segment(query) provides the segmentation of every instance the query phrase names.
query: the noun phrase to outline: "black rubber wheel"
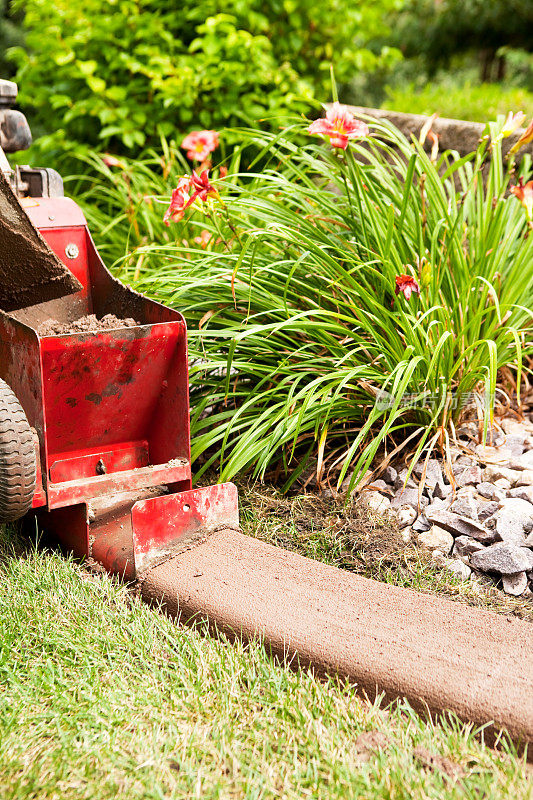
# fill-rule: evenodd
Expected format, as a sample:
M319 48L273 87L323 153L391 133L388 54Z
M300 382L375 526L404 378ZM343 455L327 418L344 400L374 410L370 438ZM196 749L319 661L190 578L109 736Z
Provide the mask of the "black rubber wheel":
M31 509L36 483L36 457L32 431L25 414L16 396L6 382L0 379L0 522L11 522L23 516Z

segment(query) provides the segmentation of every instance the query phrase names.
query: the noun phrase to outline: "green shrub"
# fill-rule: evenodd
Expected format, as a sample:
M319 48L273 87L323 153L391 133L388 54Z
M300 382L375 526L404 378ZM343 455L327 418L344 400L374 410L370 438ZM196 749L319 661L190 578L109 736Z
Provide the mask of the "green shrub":
M492 124L492 145L485 136L476 153L462 159L448 151L432 161L418 142L409 143L390 123L369 121L372 137L338 153L314 139L301 149L296 143L304 132L300 122L281 135L240 132L245 146L262 143L272 162L262 173L237 176L239 152L235 153L228 178L216 181L224 203L186 212L183 220L167 228L161 223L165 206L149 196L165 184L155 159L120 173L101 166L102 180L91 183L86 195L92 222L117 255L132 236L119 275L135 287L183 310L190 326L193 458L203 457L202 470L217 462L224 480L246 469L260 476L272 468L292 481L312 458L341 481L349 468L355 468L354 477L367 468L380 448L408 447L414 458L438 445L445 453L453 440L453 426L463 414L480 414L488 428L494 408L499 370L511 367L519 386L522 355L533 351L530 336L533 299L533 238L525 210L515 196L507 196L511 177L501 169L501 137ZM419 283L420 295L394 294L401 275ZM169 164L168 154L163 157L169 190L176 184L181 165ZM203 229L210 237L204 249L193 241ZM480 173L492 154L487 180ZM524 158L522 170L530 169L530 158Z
M0 78L5 78L10 79L15 71L14 66L7 58L6 54L10 47L23 45L24 37L21 25L21 13L14 12L13 3L8 0L0 0Z
M315 93L321 94L330 81L329 66L333 61L338 81L346 80L356 69L371 69L394 59L398 53L387 48L376 54L367 47L368 40L385 29L384 16L395 0L365 0L354 5L347 0L333 0L325 5L306 0L186 0L176 4L160 0L29 0L23 2L28 50L19 48L12 53L19 66L17 78L21 86L21 102L35 106L32 122L40 132L51 134L67 148L77 142L137 154L141 148L158 142L161 135L168 137L194 129L255 122L281 113L307 111Z

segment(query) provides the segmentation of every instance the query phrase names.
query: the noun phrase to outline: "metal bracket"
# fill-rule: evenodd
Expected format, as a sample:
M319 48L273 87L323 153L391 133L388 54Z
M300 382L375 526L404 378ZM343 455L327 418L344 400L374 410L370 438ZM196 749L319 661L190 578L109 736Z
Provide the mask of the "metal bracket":
M231 483L227 483L141 500L135 503L131 512L132 522L135 571L138 576L154 565L180 551L180 547L202 540L216 529L226 527L237 528L239 523L238 494L236 486Z

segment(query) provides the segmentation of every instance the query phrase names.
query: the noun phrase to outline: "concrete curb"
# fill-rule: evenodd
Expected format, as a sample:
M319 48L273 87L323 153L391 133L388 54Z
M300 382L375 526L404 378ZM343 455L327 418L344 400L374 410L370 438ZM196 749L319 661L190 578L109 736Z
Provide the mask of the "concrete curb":
M436 118L432 126L432 130L439 135L439 148L441 152L448 149L457 150L462 157L475 150L485 128L485 124L446 118ZM427 116L366 107L353 106L354 112L366 114L376 119L387 119L392 123L409 139L414 134L418 139L422 127L429 120ZM503 141L502 151L504 156L525 131L522 127ZM533 143L529 143L522 148L517 155L516 160L520 161L524 154L529 153L533 158ZM426 147L431 150L431 142L427 140Z
M234 531L226 530L213 534L206 542L147 572L140 588L145 600L163 604L168 613L185 621L207 617L212 625L230 635L249 639L260 635L273 654L315 667L320 673L336 673L353 680L370 699L383 692L386 698L405 697L419 712L455 712L462 720L487 726L485 734L489 743L503 727L520 746L533 742L533 625L431 595L372 581L267 544Z

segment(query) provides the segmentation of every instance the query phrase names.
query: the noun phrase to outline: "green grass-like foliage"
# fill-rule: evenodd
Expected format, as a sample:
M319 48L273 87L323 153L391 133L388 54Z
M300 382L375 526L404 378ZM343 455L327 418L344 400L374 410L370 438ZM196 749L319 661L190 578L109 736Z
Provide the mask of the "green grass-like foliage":
M295 670L272 662L259 642L245 645L203 636L203 625L195 631L180 627L106 575L92 575L71 561L34 547L12 551L1 531L0 538L0 793L3 800L220 800L228 798L342 800L346 798L473 798L525 800L530 796L524 761L504 738L499 754L474 739L472 726L460 724L456 718L429 723L418 717L406 702L397 702L385 711L356 697L357 687L335 679L320 680L308 670ZM360 744L363 732L380 738L375 752L368 753ZM427 764L431 756L438 760L433 768Z
M365 141L351 141L347 151L335 151L315 137L302 139L303 123L277 134L242 131L243 149L235 153L226 179L216 181L223 200L165 229L160 218L165 207L145 195L168 194L184 167L167 151L160 162L156 157L113 174L105 166L85 196L90 219L113 258L129 250L118 273L138 289L185 311L192 357L192 458L202 457L199 473L217 463L223 480L249 469L258 477L275 468L290 484L314 457L319 477L329 469L341 483L350 468L355 478L370 465L381 447L411 446L415 458L437 446L447 451L454 423L471 400L478 403L489 426L500 369L511 367L520 386L522 357L531 350L530 332L533 291L533 241L524 208L507 190L517 177L504 170L501 154L501 122L492 124L476 152L463 158L449 151L432 160L417 141L409 142L390 123L369 121L371 136ZM395 278L405 273L420 283L421 295L395 297ZM238 172L240 156L249 159L254 147L262 170ZM193 241L202 228L212 233L205 250ZM522 160L521 171L529 169L529 159Z

